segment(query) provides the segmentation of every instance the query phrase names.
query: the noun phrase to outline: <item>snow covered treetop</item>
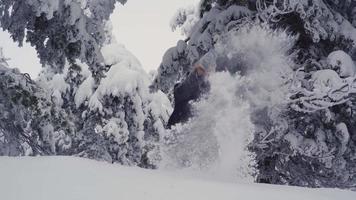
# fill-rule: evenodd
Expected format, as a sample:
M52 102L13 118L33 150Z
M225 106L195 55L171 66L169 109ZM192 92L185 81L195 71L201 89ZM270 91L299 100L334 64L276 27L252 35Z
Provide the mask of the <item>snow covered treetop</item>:
M317 43L322 40L329 40L333 41L338 38L343 37L356 41L356 31L353 26L355 23L352 13L356 7L356 2L348 0L343 1L331 0L326 1L324 0L315 0L311 1L307 0L277 0L273 1L267 0L257 0L257 9L261 18L267 21L277 22L283 19L284 16L296 15L302 20L304 30L311 36L313 42Z
M95 72L99 70L98 66L103 60L99 50L105 39L105 23L109 18L115 7L115 2L125 3L127 0L32 0L0 0L0 25L2 29L8 31L13 39L21 45L25 39L36 48L42 64L48 64L54 66L58 66L57 71L61 72L67 58L72 63L75 59L79 59L86 63L91 67L91 71Z
M123 45L115 44L110 44L104 46L101 51L103 55L105 64L112 66L100 83L97 89L91 98L90 103L90 107L94 109L97 108L100 110L102 109L102 104L98 102L107 95L118 96L118 97L123 96L130 95L138 93L139 96L144 97L148 95L148 90L149 80L148 75L142 68L140 63L135 56L132 55Z

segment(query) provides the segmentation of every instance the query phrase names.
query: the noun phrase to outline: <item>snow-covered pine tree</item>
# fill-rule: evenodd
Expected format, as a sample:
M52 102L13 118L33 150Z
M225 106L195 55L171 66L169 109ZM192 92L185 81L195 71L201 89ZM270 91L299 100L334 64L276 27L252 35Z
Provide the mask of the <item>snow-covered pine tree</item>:
M34 121L37 128L45 128L50 131L56 131L56 125L65 120L71 121L70 128L66 128L60 133L66 137L70 135L70 147L65 152L51 151L47 154L57 154L76 155L84 157L129 165L136 165L148 168L155 168L160 158L158 144L164 132L164 125L169 117L171 106L165 95L161 92L149 93L149 79L137 59L121 46L116 44L111 34L110 24L107 22L116 2L126 3L126 0L84 1L78 0L60 1L56 0L50 1L37 0L17 1L9 1L5 0L0 2L1 20L1 27L12 35L13 39L21 44L25 38L36 48L44 68L37 83L33 83L41 92L45 105L58 109L64 116L51 112L47 113L46 118L28 119ZM45 112L50 110L42 106L39 110Z
M76 95L76 103L78 108L85 106L86 109L82 116L84 122L82 130L77 131L79 135L82 139L79 145L79 149L83 149L77 155L128 165L134 165L147 168L156 168L160 158L159 143L164 134L164 125L167 121L171 110L170 102L162 92L149 93L149 76L144 71L136 58L122 46L112 43L104 46L102 52L106 65L111 67L96 89L91 89L92 93L84 94L88 89L87 84L95 84L91 77L83 82Z
M278 34L280 29L285 30L288 34L297 36L297 40L288 42L293 45L286 53L293 63L283 78L286 82L279 87L288 88L283 96L288 100L277 106L267 105L263 107L255 106L255 100L269 97L268 93L251 102L256 109L252 110L251 118L256 128L255 139L250 145L250 150L256 153L259 172L257 176L257 181L278 184L285 184L314 187L331 187L352 188L356 186L355 168L356 162L356 134L353 130L356 122L354 119L355 107L354 95L356 32L354 19L355 1L309 0L259 0L237 1L207 1L201 2L197 21L187 33L186 44L182 43L168 50L161 65L153 86L170 94L173 89L174 84L184 79L191 66L205 55L211 51L216 51L221 42L233 35L240 37L239 31L254 30L239 48L244 50L250 41L262 42L256 32L261 28L247 28L254 24L261 26L268 26L276 30L275 33L268 33L262 37ZM256 56L257 63L266 54L257 49L235 54L234 50L235 46L232 44L222 53L234 58L237 69L228 71L235 72L252 66L247 61L248 66L243 66L246 57ZM177 14L177 26L185 27L185 23L180 19L190 19ZM288 41L288 37L282 35L282 40ZM178 64L181 59L187 64ZM258 42L255 48L261 47Z
M317 187L341 187L346 188L355 187L354 169L356 164L355 155L355 134L352 130L355 124L353 113L354 108L353 89L355 73L354 54L356 47L356 30L350 16L356 6L355 2L349 1L319 1L257 1L257 7L259 16L262 20L270 23L277 27L287 28L294 33L299 34L299 38L296 44L297 56L294 60L298 65L291 90L290 103L289 108L280 113L288 124L282 131L276 131L278 122L269 129L267 146L259 149L260 180L268 182ZM283 137L279 137L282 133Z
M74 134L73 124L69 121L71 120L61 108L53 104L46 92L33 81L31 79L28 74L22 74L16 69L9 69L1 52L0 54L1 82L1 124L0 123L1 131L0 154L9 156L40 155L69 154L67 152L71 148L72 138Z

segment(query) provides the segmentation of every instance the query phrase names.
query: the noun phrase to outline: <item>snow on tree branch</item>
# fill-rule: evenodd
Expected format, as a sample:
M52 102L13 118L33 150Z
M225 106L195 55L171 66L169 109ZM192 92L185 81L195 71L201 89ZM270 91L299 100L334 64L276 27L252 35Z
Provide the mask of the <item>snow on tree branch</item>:
M102 68L101 64L103 60L100 49L106 37L104 29L105 23L109 18L115 7L115 2L125 3L127 0L64 0L66 1L58 0L0 0L0 26L5 30L9 32L14 41L18 42L20 47L25 40L35 47L37 51L42 64L52 65L58 72L62 71L67 58L71 63L78 59L88 64L94 74L98 73Z

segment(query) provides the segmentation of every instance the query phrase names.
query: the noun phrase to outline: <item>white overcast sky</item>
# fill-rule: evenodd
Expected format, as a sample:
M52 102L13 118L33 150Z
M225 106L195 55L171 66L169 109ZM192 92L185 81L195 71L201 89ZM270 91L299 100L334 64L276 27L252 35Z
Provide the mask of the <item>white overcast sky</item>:
M146 71L158 68L164 53L167 49L175 45L178 40L183 38L179 31L175 32L172 32L169 26L170 19L175 13L177 9L186 6L195 4L200 0L128 0L127 5L117 7L111 18L114 30L114 34L118 42L124 44L140 61ZM7 33L0 31L0 47L4 47L4 54L11 59L8 64L12 67L17 67L23 72L29 73L32 77L36 77L41 68L34 49L27 44L25 44L23 48L18 48L16 44L12 42Z

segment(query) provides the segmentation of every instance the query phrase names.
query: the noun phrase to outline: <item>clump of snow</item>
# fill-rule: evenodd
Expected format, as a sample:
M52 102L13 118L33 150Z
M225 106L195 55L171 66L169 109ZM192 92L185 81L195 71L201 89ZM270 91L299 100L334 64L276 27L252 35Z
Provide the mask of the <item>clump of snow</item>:
M103 97L107 95L118 96L122 96L134 94L138 93L142 97L147 96L148 90L149 80L147 76L142 74L142 73L132 69L130 69L130 63L126 61L121 62L112 66L107 73L105 78L100 82L100 84L90 99L89 103L89 107L94 110L95 108L102 112L102 106L100 102Z
M292 108L299 112L303 112L307 113L314 112L318 110L324 110L333 106L342 104L346 102L350 99L351 94L355 93L355 90L353 86L354 82L354 77L341 78L337 72L333 70L329 69L324 69L312 72L312 76L308 82L308 85L312 87L307 89L299 87L300 85L294 88L297 93L303 94L303 96L289 101L293 103Z
M354 62L350 56L346 53L343 51L339 50L333 52L328 55L327 60L328 64L332 67L330 68L338 72L341 77L353 77L355 74L356 70L356 66Z
M39 81L38 79L38 84L47 91L52 98L52 100L56 105L61 106L63 105L63 100L62 95L66 93L69 90L70 86L65 80L67 73L68 66L66 64L66 66L63 73L59 74L47 73L47 72L40 74ZM43 74L48 74L46 75Z
M62 94L66 93L70 86L66 83L64 74L57 74L53 76L52 80L47 83L49 84L48 86L52 92L52 97L54 97L54 101L55 101L57 105L62 106L63 104Z
M48 19L49 19L53 18L54 12L56 12L59 8L59 6L60 0L26 0L28 4L36 8L36 13L38 17L43 13L45 13L47 18Z
M74 98L77 109L78 108L87 100L90 98L93 93L94 85L94 80L91 75L87 77L79 87L75 95L75 98Z
M150 171L142 169L130 167L126 167L77 158L69 157L58 157L14 158L2 157L0 160L0 183L1 199L8 200L64 200L115 200L119 199L140 200L195 200L199 199L210 200L222 199L227 200L245 199L254 200L328 200L354 200L356 195L355 192L332 189L313 189L283 186L256 184L247 184L223 182L217 181L208 177L200 177L196 174L186 174L182 172L176 172Z
M185 41L181 40L180 39L177 43L177 52L180 54L182 54L185 50L187 47L187 45Z
M153 126L160 134L160 142L166 135L166 131L164 122L168 122L169 119L173 111L173 108L171 103L166 94L165 95L162 91L158 90L157 92L150 94L150 101L148 105L149 112L153 117L157 119L161 119L162 120L157 120L153 125Z
M114 65L122 62L126 62L128 68L138 71L144 72L139 61L133 54L126 49L124 45L113 42L114 43L107 44L102 47L101 52L103 56L105 65Z
M332 157L328 157L324 154L330 153L331 149L328 148L325 141L325 134L322 130L318 130L316 133L316 140L308 138L303 137L300 133L293 131L290 132L284 136L285 140L290 143L291 147L297 152L294 153L299 153L306 156L311 157L319 158L320 161L330 166L331 165ZM321 156L324 155L324 157Z
M62 72L63 73L54 73L50 67L44 68L44 71L40 75L37 81L42 88L46 89L48 93L52 96L54 102L59 106L63 106L63 96L69 91L71 86L65 79L68 78L70 65L67 61ZM92 95L93 89L94 81L89 70L89 66L87 64L83 63L78 60L74 63L80 68L80 73L85 79L78 89L73 92L75 96L74 100L77 107L78 107L88 99L88 97ZM78 72L75 73L77 74L72 74L75 76L79 76Z
M190 34L192 29L194 26L199 20L199 10L197 5L190 5L189 7L183 8L178 9L174 16L172 18L170 24L170 26L174 32L177 28L180 28L182 34L184 35L188 35Z
M123 113L122 112L120 118L112 118L105 123L106 125L103 127L102 128L103 133L108 137L113 136L115 141L120 145L123 144L125 144L129 138L129 134L128 127L127 123L125 121L125 117ZM97 129L99 128L98 126Z
M70 25L75 25L76 22L81 18L82 12L82 7L76 2L72 2L70 6L69 5L70 12L70 16L68 20Z
M336 129L337 139L338 137L340 144L341 142L340 154L342 155L346 152L348 143L350 139L350 135L347 127L345 123L338 123L340 124L336 125Z
M161 91L157 91L157 92L152 94L151 101L149 105L152 114L157 117L162 116L164 120L164 121L168 121L168 120L170 116L173 111L171 103L168 98L166 94L165 94Z
M343 20L342 22L339 30L340 34L344 35L345 36L353 41L353 46L355 46L356 44L356 28L347 20ZM355 23L355 22L356 21L352 22ZM354 10L353 12L355 12Z
M325 70L321 70L314 72L312 76L311 81L313 84L313 90L317 95L322 96L333 90L337 89L342 87L343 83L343 81L339 76L334 70L327 69Z
M137 93L141 97L147 97L149 92L148 87L150 82L147 74L142 68L140 63L135 56L133 56L130 52L126 50L124 46L113 43L107 45L102 48L102 52L104 59L105 65L111 65L110 70L106 73L106 77L102 79L98 87L94 93L91 97L89 103L89 107L93 110L97 109L102 112L103 107L101 101L104 96L108 95L117 96L135 95Z
M62 74L57 74L55 75L54 75L52 79L48 84L49 84L49 88L56 88L59 92L64 93L69 87L67 83L66 84L64 78Z

